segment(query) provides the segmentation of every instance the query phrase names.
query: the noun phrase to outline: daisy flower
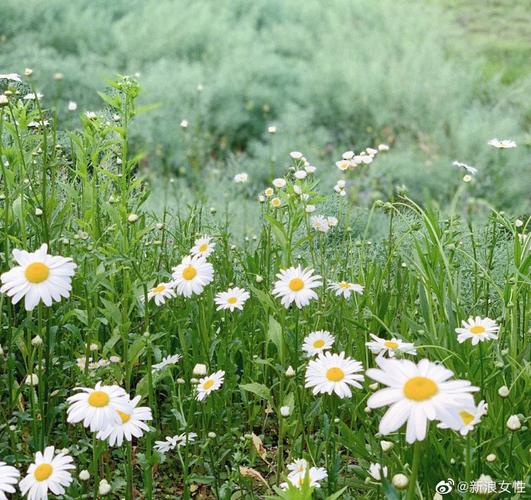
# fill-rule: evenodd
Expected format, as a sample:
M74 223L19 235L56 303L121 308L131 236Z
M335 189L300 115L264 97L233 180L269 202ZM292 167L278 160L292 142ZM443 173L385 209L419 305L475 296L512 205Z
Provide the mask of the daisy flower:
M0 461L0 500L7 500L6 493L15 493L15 486L18 482L19 476L20 478L20 473L15 467L7 465L5 462Z
M508 139L504 139L502 140L495 138L488 141L488 145L490 145L496 148L501 149L513 148L517 147L517 145L515 141Z
M486 340L494 340L498 338L497 335L499 327L495 321L487 317L483 318L476 316L475 318L471 317L466 321L462 321L462 328L456 328L455 331L458 335L457 339L459 343L464 343L467 339L471 339L472 345L477 345L480 341L482 342Z
M376 381L387 386L370 396L367 402L367 406L372 409L390 405L379 425L379 432L383 435L387 435L399 429L407 421L406 441L410 443L423 440L426 435L428 420L446 420L451 417L451 411L456 407L473 404L473 398L470 393L480 389L465 380L448 380L453 376L453 372L440 365L425 359L416 364L408 360L387 359L380 357L376 359L379 368L367 369L366 375Z
M343 159L341 160L336 162L336 166L339 170L344 171L348 170L349 168L352 164L350 160L348 159Z
M203 256L195 255L193 256L185 256L182 260L181 264L173 268L173 272L172 276L175 284L177 293L186 297L190 297L194 294L201 294L205 286L212 282L214 273L212 264L208 263Z
M319 488L320 486L319 481L326 479L327 475L326 469L319 467L314 467L308 468L308 462L304 459L296 459L294 463L288 464L288 470L292 471L287 476L288 481L294 486L300 489L304 483L306 476L308 477L310 487L314 487ZM289 487L287 482L280 483L280 487L285 490Z
M13 305L25 297L25 309L30 312L42 300L46 306L51 306L53 301L59 302L61 297L68 298L71 290L71 279L75 272L76 265L71 258L48 255L48 246L44 243L38 250L32 253L22 250L14 249L12 253L14 258L19 265L2 274L0 278L2 285L0 292L5 293L12 298Z
M363 294L364 290L363 286L359 284L355 284L343 281L335 283L331 283L328 288L334 291L336 296L342 296L346 299L349 299L353 292L354 293Z
M312 332L306 336L303 343L302 350L309 356L313 356L331 348L333 346L335 339L328 331L321 330Z
M145 431L149 431L149 426L144 422L152 420L152 413L150 407L137 407L142 396L137 396L130 401L131 410L128 413L117 410L120 419L120 423L113 423L97 433L96 438L102 440L107 440L110 446L121 446L125 437L126 441L132 441L133 437L138 438L142 436Z
M362 369L361 363L349 357L345 357L345 352L337 353L320 353L318 358L309 362L305 376L305 387L309 388L313 388L313 395L321 393L332 394L333 391L339 398L352 397L350 387L362 388L358 381L362 381L364 377L358 374Z
M119 424L121 421L118 411L128 414L132 412L129 397L124 389L116 385L108 386L102 385L99 381L94 388L77 388L82 391L72 396L67 399L70 405L67 411L67 421L70 423L77 423L82 421L84 426L90 428L91 432L100 431L113 424Z
M275 178L272 182L272 184L276 187L280 189L285 187L286 185L286 180L283 178Z
M314 230L325 233L329 231L330 227L327 218L321 215L315 215L317 216L312 216L310 219L310 225Z
M188 443L193 443L198 435L192 432L187 433L183 433L178 435L166 437L164 441L155 441L154 449L160 453L164 454L176 448L180 448Z
M371 463L369 467L369 471L368 471L370 476L377 481L381 481L383 477L384 478L387 477L388 471L388 470L387 466L383 466L379 463Z
M269 198L270 197L274 194L274 189L271 187L269 187L264 190L264 195Z
M244 172L242 173L236 174L233 179L235 183L244 183L248 181L248 174Z
M312 289L322 285L321 278L319 275L314 275L314 269L303 269L300 265L296 267L291 267L285 270L282 270L276 275L277 279L273 291L273 295L277 297L281 297L281 303L287 308L294 302L299 309L308 304L312 299L317 299L317 293Z
M219 389L223 385L224 379L225 371L217 371L211 375L201 378L197 386L197 391L196 400L201 401L207 397L211 392Z
M276 208L280 207L282 204L282 202L280 198L276 197L272 199L271 202L270 201L272 207Z
M69 486L73 480L70 470L75 469L72 457L63 453L54 454L55 450L53 446L45 447L44 453L36 452L34 463L29 466L26 476L20 481L19 485L22 495L27 495L29 500L48 500L48 491L50 491L55 495L63 495L65 492L65 487Z
M475 176L478 172L477 168L470 166L465 163L460 162L455 160L452 164L457 167L460 168L464 169L467 173L473 176Z
M166 367L169 366L174 365L181 359L181 355L179 354L175 354L173 355L169 355L165 357L162 358L161 362L156 364L152 365L152 372L155 372L161 370Z
M20 77L21 76L16 73L11 73L7 74L0 74L0 80L2 79L6 79L12 81L21 83L20 82L22 81Z
M480 422L482 417L487 413L487 404L483 400L476 406L473 404L468 406L455 408L451 413L451 419L444 420L438 424L439 428L445 429L449 428L456 431L459 431L462 436L466 436L469 432L473 430L475 426Z
M370 336L373 340L369 342L366 342L366 346L370 349L373 354L388 354L389 357L394 357L397 352L405 353L413 355L417 355L414 343L406 343L399 339L393 338L390 340L386 340L371 333Z
M250 296L249 292L239 287L230 288L225 292L221 292L217 294L214 300L217 305L218 305L217 310L222 310L229 309L232 313L236 309L243 310L243 306Z
M153 299L156 305L160 306L164 304L166 299L177 297L170 283L160 283L155 287L154 287L149 290L147 295L148 301ZM142 295L140 300L144 300L144 296Z
M211 237L205 235L200 238L194 241L194 245L190 251L190 255L196 255L201 256L205 258L211 255L214 250L215 246L214 240L213 242Z

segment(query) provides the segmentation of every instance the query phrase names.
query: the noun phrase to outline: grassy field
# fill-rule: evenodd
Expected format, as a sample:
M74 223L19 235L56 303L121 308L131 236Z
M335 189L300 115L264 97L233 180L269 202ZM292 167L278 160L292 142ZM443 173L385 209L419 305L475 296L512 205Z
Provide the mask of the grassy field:
M326 11L318 1L140 2L4 0L0 24L0 498L133 499L355 499L528 498L530 490L529 389L531 258L529 179L529 69L525 2L485 2L479 10L475 2L330 1Z

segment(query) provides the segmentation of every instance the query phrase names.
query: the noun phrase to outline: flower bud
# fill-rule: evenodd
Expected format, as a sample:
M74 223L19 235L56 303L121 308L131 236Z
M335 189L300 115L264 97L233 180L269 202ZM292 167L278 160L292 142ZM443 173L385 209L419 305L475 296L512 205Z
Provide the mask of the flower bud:
M507 428L512 431L516 431L520 429L521 428L521 424L520 420L517 415L511 415L508 419L506 423Z
M392 479L392 484L398 489L402 490L408 487L409 481L407 477L403 474L398 473L400 474L395 474Z

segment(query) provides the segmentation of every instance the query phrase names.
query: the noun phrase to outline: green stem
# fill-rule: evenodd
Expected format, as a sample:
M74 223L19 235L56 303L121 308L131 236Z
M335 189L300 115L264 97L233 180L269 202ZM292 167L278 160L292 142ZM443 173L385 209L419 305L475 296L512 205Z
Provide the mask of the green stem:
M422 443L421 441L416 441L414 445L414 452L413 458L412 471L410 476L409 485L406 497L406 500L413 500L415 497L415 492L418 473L419 469Z

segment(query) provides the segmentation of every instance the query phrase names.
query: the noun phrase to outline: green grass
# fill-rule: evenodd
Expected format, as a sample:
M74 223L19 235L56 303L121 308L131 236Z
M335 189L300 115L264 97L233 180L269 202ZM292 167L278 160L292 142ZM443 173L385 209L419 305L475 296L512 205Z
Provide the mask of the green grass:
M67 494L72 498L93 498L100 478L106 477L112 485L112 498L133 498L133 490L145 499L188 498L196 491L209 498L262 498L279 494L274 488L286 478L286 464L299 457L326 469L329 478L311 493L287 492L283 498L324 498L339 491L340 498L433 498L436 483L447 478L470 481L486 473L497 481L529 481L528 399L529 383L530 240L518 237L528 232L530 221L509 216L469 199L474 186L461 182L443 211L431 201L422 206L396 193L364 206L334 195L318 173L296 182L285 167L294 164L287 155L274 160L273 169L288 178L280 209L254 201L256 238L236 238L233 232L244 217L250 220L251 188L246 203L237 207L242 194L234 193L231 210L210 213L207 203L172 208L171 192L179 197L179 184L168 185L158 213L145 208L150 191L129 133L136 114L137 81L129 78L117 80L103 97L109 108L94 119L82 117L81 129L61 131L52 106L9 98L9 104L0 108L1 221L0 266L2 273L13 267L12 249L32 251L48 242L51 254L69 256L78 264L70 297L48 308L41 304L30 313L0 294L0 415L0 459L24 471L45 444L68 449L77 467ZM384 437L377 433L384 409L367 410L367 399L375 390L368 376L350 398L312 394L303 384L308 360L300 349L305 334L322 328L334 333L334 349L360 361L364 369L375 366L375 357L365 345L370 333L415 343L419 358L440 363L481 389L474 399L488 402L488 412L467 438L431 423L426 441L422 441L422 460L405 441L403 428ZM120 385L154 411L150 431L133 443L112 449L81 426L66 423L67 399L78 386L93 387L98 380ZM215 277L199 296L174 298L161 307L138 298L169 276L198 236L212 236L217 246L210 259ZM283 307L271 293L279 270L298 264L314 268L325 282L316 299L302 309ZM457 342L455 329L471 315L494 318L500 326L498 339L475 346ZM358 199L375 200L380 194L374 171L387 161L383 153L371 164L345 176ZM225 370L224 385L201 402L196 401L192 369L197 362L206 364L209 372ZM215 311L214 295L230 286L241 286L252 294L242 312ZM294 185L298 185L322 214L336 216L340 222L326 234L315 232ZM153 441L187 431L199 434L196 441L164 455L153 450ZM364 285L364 293L345 301L327 290L326 283L343 279ZM76 358L119 356L121 360L95 370L77 367ZM389 467L389 478L381 482L368 478L368 466L375 461ZM151 365L176 352L183 356L177 365L152 373ZM398 473L410 478L409 493L398 491L390 481ZM510 415L520 415L522 429L509 432L505 424ZM507 150L491 155L493 168L515 151ZM29 122L46 118L51 124L36 130L27 127ZM23 383L28 374L39 374L39 383L34 388ZM77 479L80 470L88 469L92 476L86 483ZM497 395L501 385L510 388L507 398ZM394 444L390 450L382 452L382 438ZM290 406L290 417L281 416L280 407ZM31 342L39 334L44 343ZM285 375L290 365L296 375Z

